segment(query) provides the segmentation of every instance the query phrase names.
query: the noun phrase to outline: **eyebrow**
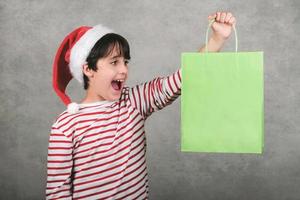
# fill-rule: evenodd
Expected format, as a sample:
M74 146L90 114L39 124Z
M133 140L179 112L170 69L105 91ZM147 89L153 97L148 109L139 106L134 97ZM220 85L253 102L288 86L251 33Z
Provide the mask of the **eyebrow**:
M114 59L122 56L119 55L116 55L116 56L111 57L111 59Z
M124 56L119 55L115 55L117 56L114 56L110 58L111 60L117 58L122 57ZM123 58L126 60L129 60L125 58Z

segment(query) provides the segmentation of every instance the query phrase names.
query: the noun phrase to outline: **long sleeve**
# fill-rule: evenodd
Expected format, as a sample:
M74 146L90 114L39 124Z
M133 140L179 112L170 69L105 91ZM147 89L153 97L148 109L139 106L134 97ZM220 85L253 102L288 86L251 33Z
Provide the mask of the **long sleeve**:
M71 139L67 138L67 136L58 129L52 126L49 142L48 152L47 175L46 199L72 199L72 169L73 165L72 154L72 148L73 144Z
M138 85L132 88L129 93L129 97L132 105L140 112L144 119L145 119L149 116L155 111L159 110L172 103L181 93L181 68L171 75L164 78L156 78L153 80L140 85Z

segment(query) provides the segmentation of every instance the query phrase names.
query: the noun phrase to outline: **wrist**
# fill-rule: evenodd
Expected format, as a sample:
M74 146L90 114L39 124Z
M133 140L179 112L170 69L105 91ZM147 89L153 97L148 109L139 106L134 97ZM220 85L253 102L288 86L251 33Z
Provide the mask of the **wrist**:
M216 34L212 34L210 38L206 47L204 45L203 47L199 49L199 52L205 52L206 48L210 52L216 52L220 51L224 44L226 40L227 39L223 37Z

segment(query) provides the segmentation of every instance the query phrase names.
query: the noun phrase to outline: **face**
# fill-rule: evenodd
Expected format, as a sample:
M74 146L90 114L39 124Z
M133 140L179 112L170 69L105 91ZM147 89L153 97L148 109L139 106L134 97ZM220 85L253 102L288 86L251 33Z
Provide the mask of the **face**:
M121 92L127 79L128 75L128 61L122 56L118 56L118 52L114 49L111 54L104 58L99 59L97 62L97 71L90 70L88 74L86 73L89 78L89 82L88 95L96 101L100 101L105 100L112 101L120 99Z

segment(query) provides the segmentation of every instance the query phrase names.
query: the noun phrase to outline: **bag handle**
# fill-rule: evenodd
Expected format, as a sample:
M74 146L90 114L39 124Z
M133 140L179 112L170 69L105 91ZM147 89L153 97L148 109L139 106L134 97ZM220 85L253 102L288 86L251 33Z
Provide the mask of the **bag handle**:
M209 31L212 25L215 21L215 19L214 19L210 21L206 32L206 36L205 49L205 53L208 53L208 49L207 47L208 41L208 37ZM235 52L239 51L238 50L238 40L237 33L235 27L235 25L233 25L233 29L235 34Z

